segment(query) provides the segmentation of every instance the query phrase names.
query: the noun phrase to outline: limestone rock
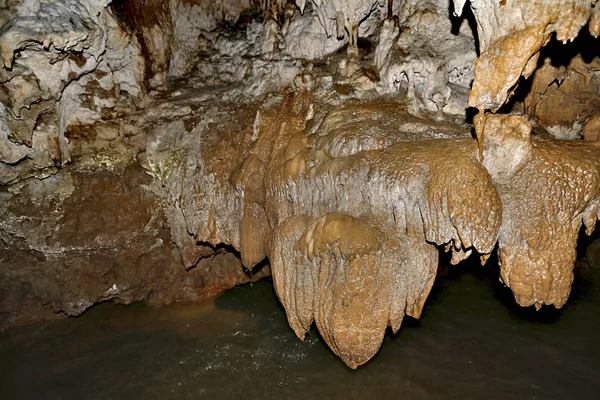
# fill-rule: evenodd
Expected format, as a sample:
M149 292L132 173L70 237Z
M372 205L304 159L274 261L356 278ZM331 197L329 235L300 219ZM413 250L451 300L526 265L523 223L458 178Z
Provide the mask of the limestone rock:
M600 141L600 113L591 117L586 124L583 132L584 140L589 141Z
M352 368L362 365L377 352L388 324L398 331L404 314L419 317L437 270L437 250L430 243L447 244L458 254L469 254L474 248L485 255L493 250L501 216L500 203L486 171L476 159L476 147L470 139L422 140L426 135L453 137L461 135L440 126L440 133L419 131L420 121L395 107L376 107L372 103L349 105L337 111L315 110L317 121L307 133L303 128L309 100L299 95L286 97L275 109L262 112L263 129L255 145L274 146L263 182L257 182L255 187L265 187L267 192L264 207L272 231L267 249L277 292L287 311L290 325L302 339L314 320L331 348ZM451 147L458 156L452 160L452 166L461 165L458 179L445 156ZM405 129L401 132L386 126L378 128L376 117ZM281 106L292 108L282 113ZM446 184L447 190L438 191Z
M65 171L41 181L33 180L10 193L2 192L0 200L0 326L4 327L34 321L40 318L52 319L62 315L77 316L93 305L106 300L126 304L142 300L158 305L181 304L206 300L235 285L252 280L244 273L239 259L232 254L202 245L203 257L188 273L184 268L178 247L172 242L170 229L159 202L146 185L151 183L150 177L138 166L129 166L123 171ZM254 275L258 280L266 271Z
M91 123L100 119L104 110L126 108L131 105L131 97L141 97L141 76L136 45L123 35L107 8L108 1L83 1L71 0L66 2L58 1L39 2L35 1L25 1L14 8L14 18L5 24L0 33L0 54L5 68L1 71L4 91L0 100L3 104L0 111L4 133L0 139L5 149L14 148L12 156L3 154L0 160L0 183L8 183L16 179L34 175L43 176L53 172L53 168L62 166L70 161L70 150L66 133L70 125Z
M437 253L432 244L443 245L453 252L454 263L477 251L485 260L498 242L503 281L512 289L519 304L540 306L544 304L564 305L570 291L577 235L583 221L591 232L598 216L600 194L597 147L580 144L566 145L545 141L531 142L531 127L518 116L487 116L481 164L477 145L471 139L426 139L434 132L421 132L418 139L413 136L418 123L405 126L405 133L383 126L380 137L369 103L349 105L327 112L300 94L277 103L276 111L264 110L262 119L263 127L255 146L273 146L264 181L255 183L255 188L264 186L267 192L263 205L271 230L267 249L277 293L287 312L290 325L302 339L314 320L329 346L353 369L377 353L387 326L398 329L404 314L419 317L437 270ZM398 122L408 118L396 109L379 107L384 120ZM304 121L308 106L307 101L313 106L314 121ZM547 196L531 196L531 189Z
M496 111L507 99L521 76L528 77L534 72L538 59L540 49L547 43L551 34L556 33L556 38L563 43L575 39L581 29L591 19L595 21L597 14L596 0L571 0L567 1L549 0L534 2L523 0L506 1L484 0L473 0L469 3L477 22L480 55L475 63L475 78L469 99L469 106L481 109L489 109ZM460 16L465 5L466 0L454 0L454 11ZM593 23L590 27L593 35L598 36L595 26Z
M588 236L593 230L598 216L600 200L599 147L578 142L566 143L540 140L532 143L530 137L531 127L522 117L512 116L490 115L485 122L486 135L483 140L483 164L489 170L502 202L503 221L499 233L499 253L502 281L512 289L518 303L523 306L535 305L538 309L544 304L553 304L559 308L564 305L568 297L573 279L573 267L576 256L577 237L582 224L586 225Z
M526 114L533 116L557 138L571 140L580 138L584 133L584 124L587 128L588 141L592 136L594 114L600 113L600 99L598 95L600 91L600 57L595 57L589 62L585 61L580 54L571 59L567 65L553 66L551 58L547 58L542 66L537 69L532 78L532 87L524 102Z
M328 37L333 35L335 31L336 38L342 38L348 35L349 39L349 48L356 48L358 41L358 31L359 23L368 17L377 8L378 0L348 0L344 1L338 0L313 0L313 4L317 7L317 14L322 25Z
M397 21L391 19L385 21L380 33L380 38L375 57L381 80L378 86L378 93L401 93L405 91L408 100L411 104L413 112L423 111L464 115L467 107L467 96L474 74L473 65L476 55L475 40L466 20L452 21L449 17L449 1L401 1L397 13ZM458 30L454 32L453 24L459 24Z

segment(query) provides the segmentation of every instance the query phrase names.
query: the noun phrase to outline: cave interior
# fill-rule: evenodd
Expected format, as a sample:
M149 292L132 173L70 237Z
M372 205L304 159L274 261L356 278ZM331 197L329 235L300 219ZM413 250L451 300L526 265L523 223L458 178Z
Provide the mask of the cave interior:
M568 302L577 273L600 267L600 243L593 231L600 212L600 8L596 0L150 0L0 0L0 330L80 315L96 305L108 302L127 305L138 302L171 308L211 301L229 289L264 279L271 283L292 331L301 340L316 334L352 370L374 357L387 337L402 341L401 323L413 324L426 310L428 295L438 282L459 270L484 271L504 297L504 308L522 307L532 319L558 315Z

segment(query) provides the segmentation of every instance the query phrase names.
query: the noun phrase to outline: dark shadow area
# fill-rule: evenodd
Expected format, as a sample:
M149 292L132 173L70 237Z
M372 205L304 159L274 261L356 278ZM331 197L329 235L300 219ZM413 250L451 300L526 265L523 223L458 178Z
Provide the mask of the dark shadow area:
M572 42L564 44L557 40L554 34L548 45L541 49L539 66L545 58L550 58L553 66L567 66L574 57L580 54L586 63L591 62L595 57L600 56L600 40L592 36L589 31L589 26L585 25L581 30L576 38Z
M270 266L268 258L265 258L251 269L249 269L244 266L244 271L246 275L252 279L254 275L261 271L265 268L270 268Z
M467 107L465 115L466 113L465 123L472 125L475 117L478 113L480 111L476 108L472 107ZM473 138L475 138L475 133L473 128L472 133Z
M204 257L201 257L197 260L200 261L201 259L213 257L217 254L232 253L236 258L241 259L241 253L233 246L228 244L222 243L215 245L209 242L199 241L195 243L198 246L203 246L211 248L214 252L214 254L211 254ZM187 269L189 271L193 269L198 265L197 264Z
M357 44L359 51L364 51L364 55L371 54L375 49L375 43L370 38L364 37L360 37L359 35L358 39ZM347 46L344 47L347 48Z
M559 320L564 309L586 300L595 293L593 282L588 271L592 266L580 263L585 260L587 247L600 238L600 229L588 236L584 233L586 228L582 227L579 237L577 251L577 260L575 270L575 277L568 303L561 309L545 305L538 311L534 306L522 307L517 303L511 290L500 280L500 267L496 248L484 267L480 265L478 255L474 255L457 265L450 265L451 255L440 249L440 270L447 273L438 275L426 303L425 309L436 306L443 299L444 293L447 289L468 274L474 277L480 284L491 287L495 299L504 306L513 319L535 323L553 323ZM581 264L588 267L582 269Z
M533 80L535 73L533 73L529 78L520 77L514 90L507 100L500 108L497 112L499 114L524 113L524 101L528 94L531 92ZM540 63L538 61L538 68L540 67Z
M468 20L467 21L474 37L476 50L478 57L480 55L479 44L479 40L478 36L477 25L475 17L470 6L470 2L466 2L460 16L455 16L455 10L453 1L449 1L449 16L452 26L451 33L455 36L459 34L460 27L462 26L464 20Z
M600 225L597 224L596 229L588 236L586 233L586 227L582 226L580 230L578 243L577 250L577 259L582 260L586 258L586 252L589 246L595 241L600 240ZM600 265L588 265L588 267L600 267Z
M216 253L223 253L227 252L232 253L238 258L242 258L241 257L240 253L234 246L222 243L217 244L216 246L211 243L207 242L203 242L201 241L196 243L197 245L211 247L215 252Z

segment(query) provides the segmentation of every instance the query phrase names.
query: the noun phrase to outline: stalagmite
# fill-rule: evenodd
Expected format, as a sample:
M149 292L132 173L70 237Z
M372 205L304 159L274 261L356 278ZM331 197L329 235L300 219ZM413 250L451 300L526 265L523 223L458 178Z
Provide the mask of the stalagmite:
M358 43L358 27L361 21L365 19L372 13L379 3L378 0L313 0L313 4L317 7L317 12L320 20L329 37L334 30L338 39L344 38L347 34L349 39L348 52L352 53L356 51ZM335 29L332 27L335 23Z

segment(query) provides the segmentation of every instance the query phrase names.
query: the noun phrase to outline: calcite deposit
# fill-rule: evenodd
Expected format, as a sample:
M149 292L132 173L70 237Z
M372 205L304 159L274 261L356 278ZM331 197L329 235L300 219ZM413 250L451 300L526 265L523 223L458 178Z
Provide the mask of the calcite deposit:
M600 106L598 94L600 90L600 59L593 51L595 42L588 37L586 41L581 41L581 45L586 51L575 55L567 61L563 60L565 50L560 51L558 43L548 47L555 52L547 56L531 78L531 89L523 101L525 111L536 118L541 123L557 138L568 140L579 139L584 135L586 140L597 140L597 126L595 122L600 114Z
M469 106L484 109L498 110L507 99L521 77L528 77L536 70L541 48L548 43L553 34L562 43L574 40L586 23L591 34L596 38L600 33L600 13L596 5L598 0L569 0L565 1L551 0L534 1L520 0L470 0L469 4L477 22L477 27L480 55L475 63L475 76L469 98ZM456 14L460 15L467 0L454 0L454 9Z
M427 0L387 1L122 0L0 1L0 85L0 327L65 315L76 316L100 301L127 303L143 300L160 306L202 301L234 286L270 275L293 332L303 340L314 323L331 350L353 369L365 363L378 352L388 327L398 333L405 315L419 319L437 274L440 249L450 253L453 265L474 256L483 264L497 251L501 279L521 306L564 306L569 297L580 230L591 233L600 214L600 117L598 46L600 19L596 0L547 1Z

